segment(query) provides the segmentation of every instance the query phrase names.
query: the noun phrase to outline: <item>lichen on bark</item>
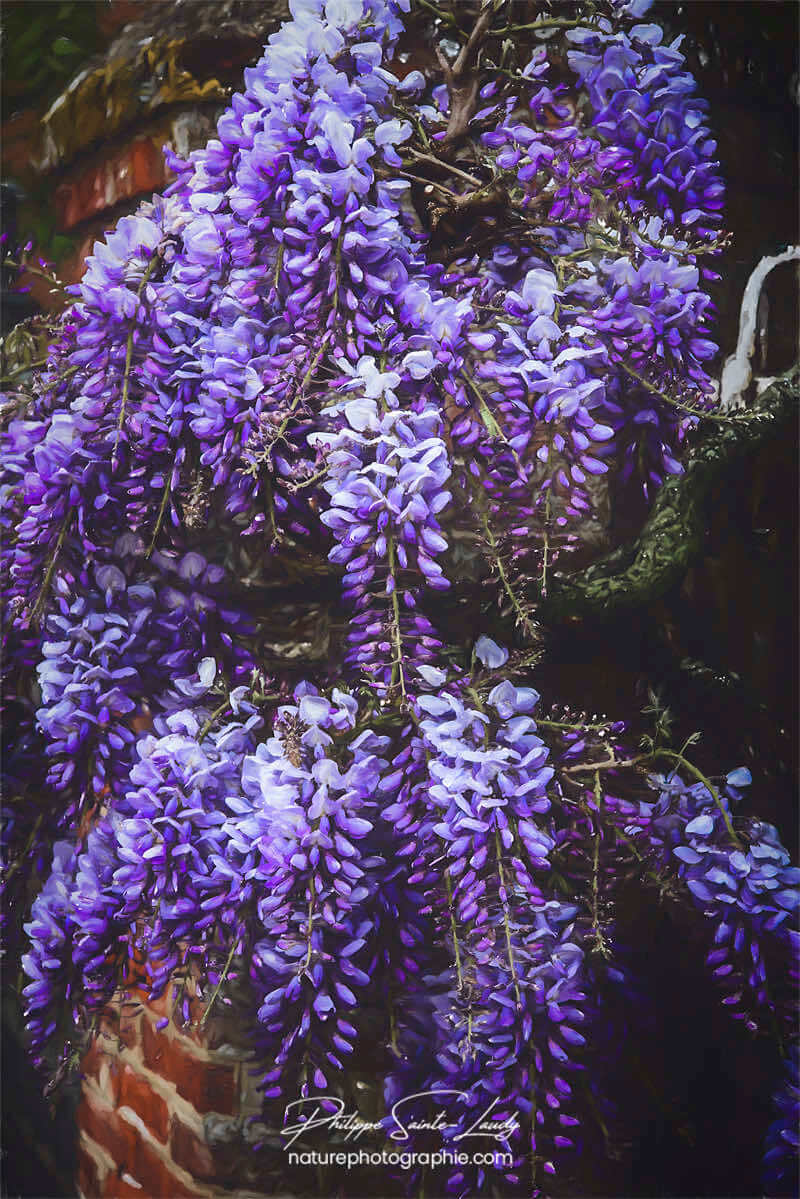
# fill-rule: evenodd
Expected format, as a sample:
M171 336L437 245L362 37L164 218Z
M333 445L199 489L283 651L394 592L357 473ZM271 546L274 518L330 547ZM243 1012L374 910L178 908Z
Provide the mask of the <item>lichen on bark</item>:
M707 507L713 485L731 474L768 442L782 435L800 399L800 367L795 367L761 394L752 405L724 422L701 421L699 439L691 453L684 474L668 479L659 490L650 515L639 536L574 575L554 575L548 594L537 601L540 614L551 625L588 618L605 618L655 601L681 580L689 566L703 554Z

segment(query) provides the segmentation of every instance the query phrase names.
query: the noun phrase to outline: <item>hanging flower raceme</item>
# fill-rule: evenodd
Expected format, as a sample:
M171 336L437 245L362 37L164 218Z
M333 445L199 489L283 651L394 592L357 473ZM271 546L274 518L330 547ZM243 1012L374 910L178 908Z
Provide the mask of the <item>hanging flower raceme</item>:
M436 1070L414 1078L414 1087L426 1091L448 1088L461 1093L461 1103L448 1104L455 1141L490 1103L502 1114L524 1113L531 1118L531 1148L539 1169L553 1172L552 1149L571 1145L570 1128L577 1122L564 1108L572 1089L567 1077L573 1052L585 1039L576 1026L584 1021L583 949L573 921L579 909L547 894L542 882L554 842L547 786L554 773L531 713L539 697L535 691L503 682L491 689L485 702L473 707L478 694L458 687L417 696L419 746L427 764L429 803L438 818L430 830L441 849L427 860L438 867L438 879L427 867L428 904L435 912L452 954L450 969L427 978L429 1011L437 1029ZM409 1090L414 1067L397 1065L397 1076L389 1082L389 1095ZM484 1182L455 1173L448 1184L458 1194ZM486 637L477 646L486 661L508 656ZM393 822L407 810L409 796L388 811ZM515 1126L508 1134L521 1154ZM519 1178L520 1160L508 1177Z
M68 985L71 962L71 943L76 929L71 916L71 893L74 882L77 857L74 846L66 841L58 841L54 847L51 873L33 905L30 922L24 926L31 946L22 959L22 966L30 981L23 990L26 1006L28 1032L35 1061L41 1064L45 1047L51 1042L64 1015L63 996Z
M80 1024L108 1003L117 987L126 983L131 956L144 953L153 994L160 994L190 954L206 954L200 963L207 969L216 962L214 937L225 942L209 899L209 891L225 894L231 871L217 877L213 865L223 844L224 802L228 792L238 787L244 754L253 747L252 730L260 721L240 694L235 704L247 718L206 734L198 722L210 715L201 704L157 718L162 734L139 739L126 790L110 796L106 812L68 854L69 842L58 842L52 878L34 906L32 921L26 928L33 947L22 963L32 981L25 990L29 1031L38 1053L54 1030L40 1013L66 1004ZM207 659L197 679L178 679L177 689L201 701L213 680L216 665ZM56 937L55 920L62 920L62 935Z
M159 416L144 362L154 344L157 322L154 316L171 247L181 225L181 215L174 203L157 201L134 216L123 218L105 243L95 245L67 333L67 352L54 355L37 407L48 425L43 437L36 436L25 461L16 465L20 518L6 555L9 595L26 601L22 618L38 617L48 604L47 582L62 575L71 586L86 556L111 546L123 527L144 529L155 518L163 492L165 434L175 435L175 412ZM49 389L60 396L56 410ZM173 448L168 471L175 467Z
M311 1087L324 1090L334 1081L355 1044L358 996L370 981L364 969L374 922L372 915L380 860L363 851L373 827L373 797L386 761L380 756L389 741L366 729L337 746L354 727L358 707L351 697L335 689L330 701L306 683L295 689L295 704L282 705L277 712L271 737L243 760L241 796L227 800L232 812L223 829L229 843L226 857L237 877L245 880L256 915L251 973L258 1004L258 1043L271 1064L261 1080L265 1098L299 1092L305 1097Z
M135 582L142 552L136 538L126 534L116 544L117 559L94 568L93 586L71 602L58 594L58 609L47 618L47 634L37 671L42 700L36 716L52 762L47 781L59 791L67 788L75 776L97 796L118 788L133 764L134 719L142 720L144 704L165 688L175 672L189 669L210 643L233 646L231 633L248 627L241 614L221 601L219 585L225 574L194 552L181 556L156 553L145 581ZM246 652L234 649L228 659L234 674L249 671L251 664ZM57 592L67 589L60 579Z
M725 189L712 156L717 148L705 121L707 104L697 97L695 80L685 71L685 58L679 48L682 37L666 45L663 30L656 24L635 24L628 32L602 17L591 25L567 31L567 39L574 48L567 57L588 97L593 110L592 125L606 141L629 150L635 163L636 196L628 196L628 205L633 213L652 203L670 224L690 229L697 237L708 239L717 235ZM641 15L650 6L640 5Z
M356 397L341 402L346 428L328 438L328 478L324 486L332 498L321 519L333 532L337 543L330 555L332 561L345 566L345 596L356 606L349 658L383 692L396 684L405 695L413 666L429 661L440 645L427 618L416 607L421 588L443 589L448 585L437 557L448 547L437 518L452 498L446 486L450 473L449 455L441 435L442 420L435 406L420 401L416 410L400 408L395 390L402 382L400 373L379 371L373 358L360 359L353 382Z
M773 1098L774 1106L777 1110L776 1118L769 1127L764 1162L765 1194L790 1194L797 1179L799 1142L798 1131L798 1113L800 1109L800 1048L796 1043L792 1048L784 1064L784 1077Z
M762 1011L775 1013L775 998L768 987L765 951L770 941L776 938L784 944L784 957L795 958L800 939L791 917L800 905L800 869L791 865L774 826L754 818L733 822L733 805L752 780L748 768L741 767L727 774L724 788L714 792L704 781L688 786L677 774L653 779L661 794L656 804L642 804L641 814L647 841L662 866L672 866L689 891L696 906L715 924L714 947L708 954L708 964L725 989L724 1003L754 1030L760 1025Z

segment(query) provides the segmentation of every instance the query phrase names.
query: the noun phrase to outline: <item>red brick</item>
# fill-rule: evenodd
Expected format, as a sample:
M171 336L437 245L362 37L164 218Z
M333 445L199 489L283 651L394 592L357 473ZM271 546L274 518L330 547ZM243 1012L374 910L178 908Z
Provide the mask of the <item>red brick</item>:
M109 1058L108 1073L104 1080L103 1093L109 1103L116 1107L119 1102L119 1098L122 1070L119 1057Z
M107 1177L103 1193L103 1199L149 1199L142 1186L134 1186L117 1173L112 1173Z
M41 110L28 108L23 111L15 112L3 123L1 132L3 171L4 176L26 177L36 173L36 160L40 152L41 142Z
M81 1063L81 1073L84 1077L98 1079L102 1064L107 1060L108 1052L100 1038L94 1037L83 1056Z
M58 214L60 227L66 229L70 228L80 220L80 207L76 185L72 183L63 183L54 190L53 198L55 207Z
M119 1008L109 1005L102 1010L98 1023L99 1035L101 1042L107 1045L116 1045L119 1036L120 1016Z
M105 1169L89 1151L85 1144L79 1144L78 1159L77 1182L79 1190L86 1199L94 1199L101 1194L101 1185Z
M105 1037L97 1034L82 1058L81 1071L83 1077L100 1087L107 1103L113 1106L117 1105L119 1095L120 1073L119 1043L117 1038Z
M105 173L103 167L95 165L84 169L71 186L67 183L69 201L62 209L62 225L65 229L106 209L104 180Z
M119 1094L119 1104L128 1106L138 1115L157 1139L166 1143L169 1133L169 1115L167 1106L162 1097L153 1091L147 1080L127 1064L122 1067Z
M123 202L144 194L149 195L162 189L166 180L166 169L161 152L150 136L138 137L114 153L96 159L91 165L84 165L74 170L56 188L54 198L61 228L68 230L81 223L110 210Z
M149 1012L159 1017L171 1017L174 1004L172 984L168 985L161 994L152 999L149 998L149 987L144 984L134 988L131 992L132 997L136 997L144 1008Z
M192 1053L188 1039L176 1034L159 1033L148 1019L143 1020L143 1051L146 1065L163 1078L174 1083L179 1093L201 1113L213 1111L228 1115L234 1114L237 1095L235 1066L227 1063L214 1063L208 1060L201 1051Z
M132 1009L131 1014L123 1013L120 1023L119 1030L119 1040L124 1047L129 1050L133 1050L138 1044L140 1039L139 1032L141 1016L138 1014L134 1014Z
M163 1077L168 1077L166 1070L166 1048L170 1039L168 1030L158 1031L150 1019L144 1018L142 1025L142 1047L145 1064L152 1070Z
M121 1120L116 1111L106 1104L98 1102L96 1097L85 1091L77 1112L78 1128L84 1131L93 1140L107 1151L120 1170L129 1169L132 1162L136 1159L140 1138L136 1130L130 1125Z
M174 1161L196 1179L213 1180L217 1172L214 1158L207 1144L190 1128L177 1117L173 1116L171 1128L170 1146Z
M141 1183L142 1189L138 1191L138 1199L196 1199L202 1193L183 1183L170 1167L170 1160L166 1154L162 1155L152 1144L141 1138L134 1164L127 1167L126 1172L137 1182ZM131 1187L125 1196L133 1194L136 1188ZM115 1195L123 1193L114 1190Z
M128 149L132 184L128 195L134 196L144 192L153 192L161 189L165 181L165 167L162 153L148 137L135 140Z

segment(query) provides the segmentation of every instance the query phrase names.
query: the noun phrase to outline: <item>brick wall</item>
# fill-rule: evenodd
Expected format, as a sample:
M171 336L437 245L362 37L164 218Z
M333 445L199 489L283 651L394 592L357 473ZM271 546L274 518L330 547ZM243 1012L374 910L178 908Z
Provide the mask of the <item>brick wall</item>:
M169 180L161 149L168 144L182 157L208 140L232 90L240 86L243 68L256 60L267 37L288 14L287 0L205 0L201 3L181 3L177 0L109 0L97 6L98 31L108 43L98 55L84 62L64 90L47 102L30 96L19 106L15 102L6 107L0 138L0 176L21 190L28 232L35 243L41 217L51 226L50 244L36 244L31 255L55 262L59 278L66 284L78 282L95 241L142 201L161 191ZM43 311L56 311L64 307L68 297L34 272L19 279ZM61 243L56 254L47 247Z
M194 1024L183 1034L172 1023L160 1028L175 999L169 990L163 998L149 1005L142 993L133 992L124 1004L108 1008L82 1064L82 1093L77 1115L79 1143L77 1188L80 1199L157 1199L209 1199L213 1196L234 1195L241 1199L259 1199L276 1191L260 1189L259 1169L252 1145L264 1129L252 1122L260 1107L247 1051L232 1042L235 1030L222 1014L201 1025L196 1003L193 1010Z

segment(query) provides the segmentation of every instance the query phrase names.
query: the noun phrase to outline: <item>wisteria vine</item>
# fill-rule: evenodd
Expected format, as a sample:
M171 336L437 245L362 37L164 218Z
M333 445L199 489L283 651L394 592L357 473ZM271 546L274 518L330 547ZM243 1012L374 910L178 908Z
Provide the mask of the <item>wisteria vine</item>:
M668 745L633 751L620 723L546 717L530 680L537 605L555 568L567 570L610 471L649 497L667 475L681 473L685 433L713 410L710 266L725 240L714 140L679 45L643 19L650 0L585 4L567 18L543 14L516 31L497 0L478 6L473 26L423 74L396 57L411 0L291 0L292 19L274 34L205 148L172 163L176 182L99 242L29 401L8 403L2 470L5 713L14 738L6 763L6 895L16 899L26 860L52 862L25 928L25 1005L34 1058L43 1065L76 1024L87 1032L142 961L153 997L180 978L211 1008L235 975L247 980L266 1116L297 1095L348 1094L347 1061L375 1046L386 1113L403 1096L447 1096L452 1144L488 1106L513 1166L443 1170L440 1184L456 1196L488 1192L496 1181L538 1195L582 1137L582 1094L603 987L628 984L603 899L631 869L700 913L709 927L708 965L733 1016L783 1045L788 1070L765 1160L773 1181L791 1170L797 1085L791 997L800 878L774 828L749 813L744 767L715 782ZM288 555L324 556L341 578L347 642L315 679L264 669L262 586ZM463 563L496 597L514 655L484 634L464 647L450 638L440 596L457 585Z

